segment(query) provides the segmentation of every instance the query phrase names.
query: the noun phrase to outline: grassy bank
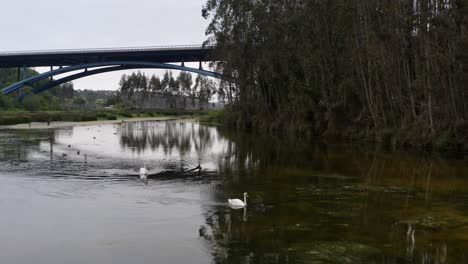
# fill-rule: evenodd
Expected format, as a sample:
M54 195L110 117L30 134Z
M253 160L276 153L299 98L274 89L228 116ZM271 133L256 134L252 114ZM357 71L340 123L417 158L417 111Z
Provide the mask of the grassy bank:
M196 112L195 118L201 122L201 123L213 125L221 125L222 123L224 111L222 110L209 110L205 111L201 111L197 113Z
M52 122L56 121L65 122L79 122L103 120L113 120L140 117L151 117L174 116L191 116L208 117L213 115L208 113L210 111L192 110L166 110L155 109L151 110L109 110L87 111L40 111L36 112L20 111L0 111L0 125L5 125L26 124L32 122Z

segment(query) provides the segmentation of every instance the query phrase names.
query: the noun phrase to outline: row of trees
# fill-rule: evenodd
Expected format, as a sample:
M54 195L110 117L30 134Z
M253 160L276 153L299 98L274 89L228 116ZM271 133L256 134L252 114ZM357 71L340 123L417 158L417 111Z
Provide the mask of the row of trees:
M187 72L181 72L176 78L171 71L166 71L161 80L158 76L153 75L149 77L139 71L137 73L133 73L129 75L122 75L119 85L119 89L121 94L129 98L133 96L136 93L142 93L146 95L151 94L185 96L190 97L193 103L196 98L200 100L200 102L208 102L216 92L216 83L205 76L197 75L194 82L191 74Z
M233 77L235 85L223 85L223 91L234 103L239 123L245 126L272 124L278 128L288 125L297 128L303 125L312 126L320 133L335 133L354 128L365 131L380 131L386 129L413 130L421 138L429 139L442 131L452 131L461 139L467 141L468 101L467 87L468 73L468 0L398 0L394 1L342 0L275 0L257 1L235 0L208 0L202 12L204 17L212 20L207 30L209 44L216 44L223 61L215 64L219 71Z

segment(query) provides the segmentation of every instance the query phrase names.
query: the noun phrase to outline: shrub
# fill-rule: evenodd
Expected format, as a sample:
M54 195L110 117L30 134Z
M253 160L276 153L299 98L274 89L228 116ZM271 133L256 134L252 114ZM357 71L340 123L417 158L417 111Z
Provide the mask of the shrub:
M98 118L96 114L90 113L83 113L85 114L81 114L80 121L86 122L87 121L96 121Z
M46 122L53 119L51 117L48 113L42 112L37 112L35 113L30 113L29 115L32 121L35 122Z
M41 104L40 99L38 96L34 95L29 95L31 96L27 96L22 103L25 108L30 111L36 111L41 109Z
M108 116L108 114L104 112L98 112L97 115L98 118L107 118Z
M434 146L436 150L441 151L452 151L456 150L458 146L455 135L454 135L453 131L449 129L441 133L436 139L434 143Z
M22 115L19 115L15 116L10 116L0 117L0 125L8 125L23 124L31 122L31 120L29 117Z
M132 113L125 112L121 111L123 112L119 112L119 115L125 117L129 118L133 117Z

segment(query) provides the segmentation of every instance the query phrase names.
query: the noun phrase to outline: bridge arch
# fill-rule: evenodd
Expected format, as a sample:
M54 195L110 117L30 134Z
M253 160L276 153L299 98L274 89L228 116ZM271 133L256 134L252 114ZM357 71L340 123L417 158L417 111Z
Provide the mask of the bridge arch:
M116 61L114 62L103 62L75 65L57 69L40 74L20 81L1 90L1 95L6 95L15 91L19 90L23 87L54 76L79 70L85 70L85 71L55 80L49 82L41 86L33 88L32 92L36 94L40 93L60 84L70 81L89 76L107 72L131 69L145 69L149 68L158 69L168 69L192 72L220 79L223 77L220 74L206 70L165 63L132 61ZM23 94L20 99L24 98L28 94Z

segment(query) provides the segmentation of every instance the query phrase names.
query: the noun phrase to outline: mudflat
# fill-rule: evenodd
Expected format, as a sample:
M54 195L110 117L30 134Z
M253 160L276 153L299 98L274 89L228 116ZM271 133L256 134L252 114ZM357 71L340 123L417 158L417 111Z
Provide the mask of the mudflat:
M165 121L172 120L191 119L191 117L183 116L176 117L149 117L127 118L115 120L99 120L95 121L75 122L61 122L59 121L55 122L51 122L48 126L47 122L33 122L30 124L18 124L14 125L0 126L0 129L19 129L17 130L26 129L50 129L67 127L74 126L86 126L106 124L116 124L124 122L150 121Z

